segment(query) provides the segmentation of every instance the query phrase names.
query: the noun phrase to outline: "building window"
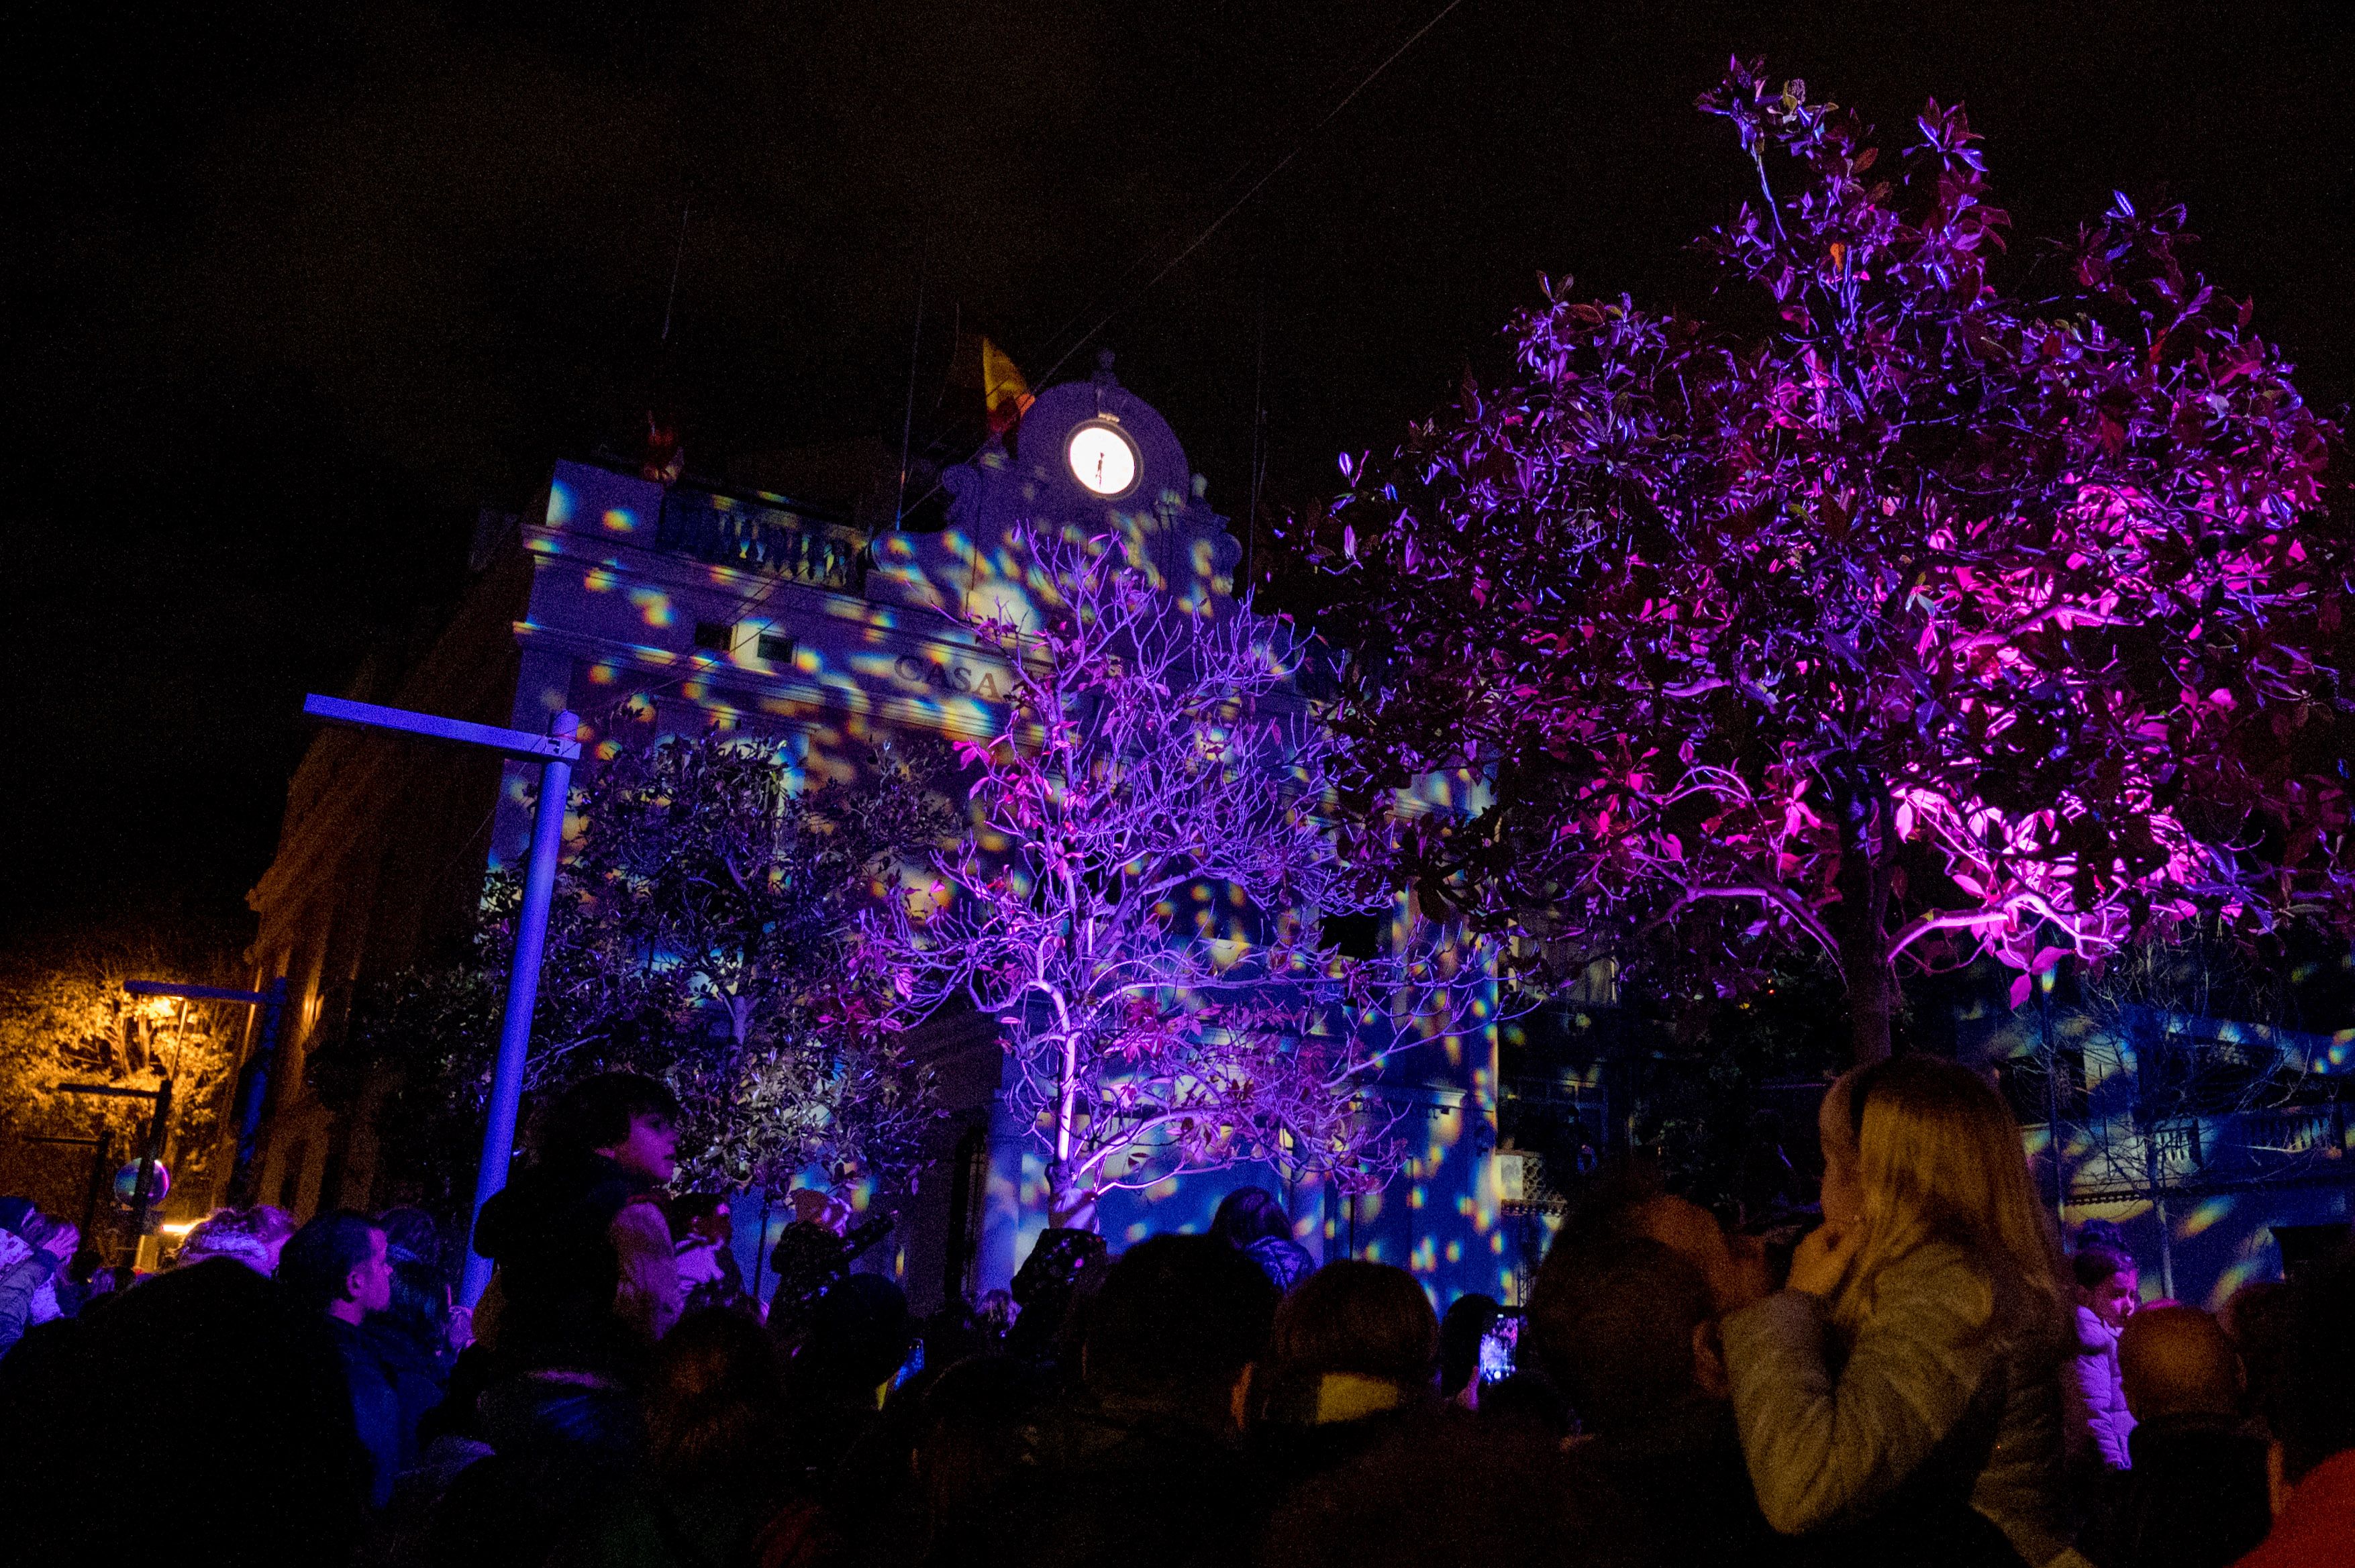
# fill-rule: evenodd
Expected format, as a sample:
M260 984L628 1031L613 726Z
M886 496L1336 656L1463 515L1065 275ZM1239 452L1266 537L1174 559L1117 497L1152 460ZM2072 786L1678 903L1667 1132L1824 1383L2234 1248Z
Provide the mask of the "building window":
M781 664L792 662L795 650L795 641L791 636L764 632L759 635L757 644L758 656L763 662Z
M275 1202L277 1207L297 1213L303 1210L303 1181L309 1157L308 1139L296 1139L286 1152L280 1171Z
M1377 913L1327 915L1320 920L1319 936L1322 941L1337 949L1342 957L1360 960L1371 959L1379 955L1382 932L1382 916Z
M734 629L731 623L698 620L695 625L694 646L698 649L722 653L732 652Z
M947 1300L972 1306L977 1298L983 1222L986 1213L989 1160L987 1127L984 1125L969 1128L959 1139L952 1158L949 1225L944 1256L943 1287Z

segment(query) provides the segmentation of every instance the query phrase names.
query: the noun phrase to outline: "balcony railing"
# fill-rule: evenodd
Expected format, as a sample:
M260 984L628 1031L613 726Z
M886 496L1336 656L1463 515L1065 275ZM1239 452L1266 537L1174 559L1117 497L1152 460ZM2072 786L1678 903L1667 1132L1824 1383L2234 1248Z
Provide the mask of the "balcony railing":
M867 561L864 546L853 532L772 507L686 489L674 489L665 497L656 536L657 548L709 563L776 575L807 585L855 595L862 591Z
M2334 1106L2244 1113L2234 1120L2238 1141L2253 1155L2296 1158L2322 1154L2345 1146L2346 1129L2342 1113Z

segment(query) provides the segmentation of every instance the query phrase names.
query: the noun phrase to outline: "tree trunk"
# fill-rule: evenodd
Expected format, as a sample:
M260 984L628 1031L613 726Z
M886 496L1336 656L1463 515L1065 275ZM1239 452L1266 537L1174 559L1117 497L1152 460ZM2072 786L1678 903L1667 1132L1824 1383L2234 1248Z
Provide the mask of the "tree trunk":
M1899 995L1888 949L1887 918L1891 879L1883 859L1895 848L1888 828L1891 810L1886 785L1873 770L1852 766L1826 769L1838 815L1842 851L1836 885L1840 896L1834 921L1850 1017L1853 1064L1860 1066L1887 1058L1891 1052L1891 1026Z
M1891 1052L1891 1028L1897 989L1887 960L1875 952L1869 956L1861 953L1847 960L1846 993L1850 1012L1852 1064L1860 1066L1887 1058Z
M1095 1231L1099 1224L1097 1207L1099 1193L1092 1185L1076 1191L1067 1184L1060 1168L1050 1166L1049 1172L1048 1222L1050 1226Z

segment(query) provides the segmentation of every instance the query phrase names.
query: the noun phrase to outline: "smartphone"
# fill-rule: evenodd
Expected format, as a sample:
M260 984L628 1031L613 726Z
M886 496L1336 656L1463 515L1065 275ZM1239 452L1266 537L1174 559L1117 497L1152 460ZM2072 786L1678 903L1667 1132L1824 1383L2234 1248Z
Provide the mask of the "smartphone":
M1480 1342L1478 1352L1478 1375L1482 1383L1498 1382L1514 1375L1518 1370L1518 1345L1526 1315L1519 1308L1501 1311Z

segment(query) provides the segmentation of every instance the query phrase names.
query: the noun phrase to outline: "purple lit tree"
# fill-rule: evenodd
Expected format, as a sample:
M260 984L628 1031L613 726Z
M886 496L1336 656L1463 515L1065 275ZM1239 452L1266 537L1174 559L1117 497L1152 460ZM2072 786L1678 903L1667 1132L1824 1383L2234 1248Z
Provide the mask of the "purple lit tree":
M2349 549L2322 511L2334 428L2303 405L2278 350L2250 332L2250 313L2186 270L2181 211L2140 212L2124 197L2051 255L2034 299L2004 292L1993 275L2006 228L1961 109L1928 104L1899 177L1884 181L1855 117L1739 63L1699 107L1732 125L1760 194L1703 242L1759 324L1740 334L1620 301L1575 300L1564 280L1513 323L1518 374L1418 427L1391 460L1342 465L1352 486L1311 535L1311 552L1339 575L1328 628L1355 649L1337 715L1357 786L1383 789L1435 768L1483 769L1494 798L1477 817L1394 823L1425 906L1523 936L1558 965L1675 954L1683 995L1738 992L1781 945L1819 949L1843 979L1859 1061L1887 1054L1900 973L1994 955L2024 972L2203 911L2247 936L2294 914L2343 917L2350 728L2340 682Z
M1346 957L1323 934L1323 916L1391 911L1393 891L1347 864L1320 811L1327 796L1331 738L1289 688L1297 662L1285 624L1248 611L1181 602L1129 564L1115 544L1024 535L1012 545L1044 623L1028 626L1007 610L967 612L959 621L1009 673L1010 697L990 738L959 747L975 779L971 827L952 853L868 923L868 958L891 973L916 1014L967 1001L998 1021L1012 1069L1007 1095L1045 1149L1050 1224L1090 1225L1101 1194L1253 1159L1356 1190L1380 1185L1401 1157L1371 1086L1389 1047L1451 1028L1477 976L1418 927L1391 946L1397 956Z

